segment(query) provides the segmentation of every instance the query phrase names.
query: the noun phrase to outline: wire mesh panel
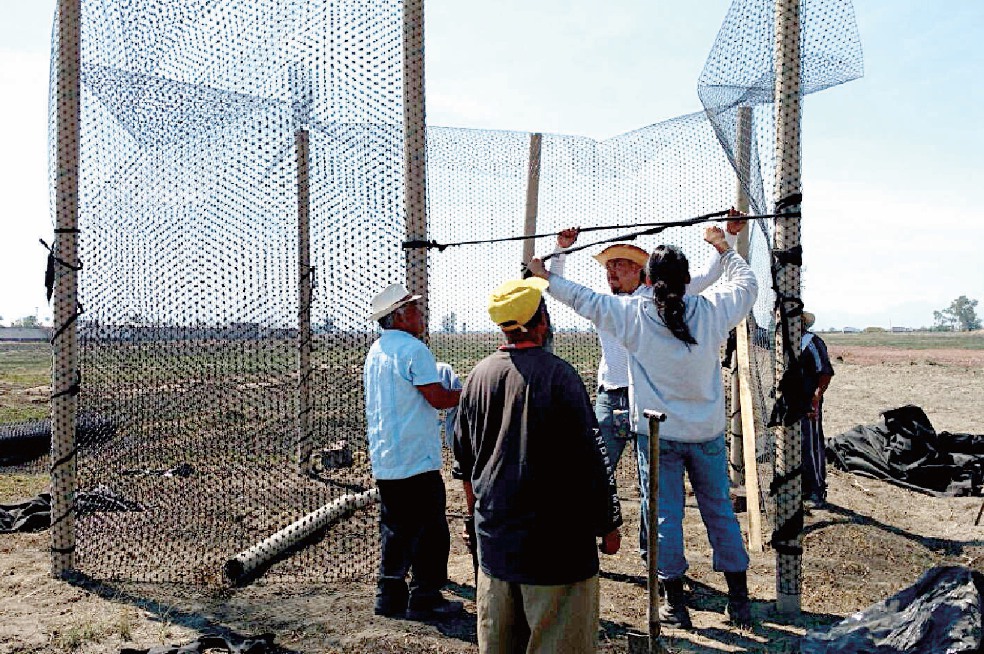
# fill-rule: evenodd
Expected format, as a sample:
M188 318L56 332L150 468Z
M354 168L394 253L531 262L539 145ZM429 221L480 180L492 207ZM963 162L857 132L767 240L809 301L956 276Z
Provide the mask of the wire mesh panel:
M220 582L225 561L332 501L371 488L362 413L361 364L372 337L367 291L401 274L402 196L401 57L402 3L383 0L342 2L175 2L85 3L83 14L82 257L85 263L81 286L84 391L81 409L111 420L116 436L100 448L83 452L79 460L79 493L117 499L116 510L79 511L78 567L93 576L208 583ZM271 571L274 575L316 577L363 576L373 567L373 509L360 509ZM316 292L311 305L311 370L298 371L299 201L306 201ZM312 475L300 474L295 453L299 431L299 384L309 383ZM311 193L299 195L297 136L304 131Z
M396 0L140 0L111 3L83 1L82 108L80 191L80 334L83 383L78 413L111 424L110 436L80 448L78 463L78 568L94 577L221 584L225 562L286 530L288 551L269 568L273 578L353 578L373 573L377 533L366 444L361 365L378 329L368 320L370 298L389 283L406 281L402 38L403 3ZM614 228L582 234L579 245L634 231L637 224L676 221L728 209L735 201L735 119L739 106L751 106L752 157L742 180L756 212L768 214L774 165L771 89L771 1L736 0L705 68L700 92L706 111L658 123L606 140L550 134L541 139L536 217L537 254L552 252L555 231L574 225ZM530 180L531 133L431 127L426 131L428 239L443 244L523 236ZM501 341L486 312L486 296L497 284L521 274L522 240L431 249L427 257L430 347L462 377ZM817 89L851 78L860 59L849 2L808 0L804 55ZM762 290L753 312L757 415L764 416L772 377L772 306L769 277L772 224L765 219L754 223L750 258ZM599 355L598 338L588 323L550 300L556 353L572 362L593 391ZM697 270L714 256L700 226L674 227L634 241L646 250L665 242L681 246ZM605 291L604 271L591 256L603 245L569 255L564 276ZM310 369L299 369L303 304L299 286L310 280ZM299 262L299 215L309 216L309 269ZM303 527L336 505L348 508L317 532ZM301 437L310 443L310 462L297 460ZM770 456L762 440L760 462Z

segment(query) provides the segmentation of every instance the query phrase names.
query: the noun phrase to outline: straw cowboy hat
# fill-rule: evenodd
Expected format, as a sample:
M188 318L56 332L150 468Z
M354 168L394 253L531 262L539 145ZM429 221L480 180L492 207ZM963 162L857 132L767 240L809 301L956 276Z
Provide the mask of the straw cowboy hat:
M396 283L388 286L375 296L371 302L371 307L372 313L370 317L371 320L378 320L383 317L412 302L420 299L422 295L414 295L402 284Z
M625 259L633 262L645 269L649 259L649 254L643 249L637 246L629 244L620 243L609 246L593 257L604 267L611 259Z

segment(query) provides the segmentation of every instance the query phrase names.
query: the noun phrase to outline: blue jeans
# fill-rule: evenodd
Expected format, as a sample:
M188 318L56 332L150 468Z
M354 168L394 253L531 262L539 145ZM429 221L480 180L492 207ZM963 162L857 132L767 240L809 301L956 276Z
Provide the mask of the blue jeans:
M629 410L628 389L624 388L610 390L598 389L595 407L595 413L599 426L599 430L603 438L613 472L616 470L620 459L628 443L635 440L635 434L631 431L628 410ZM646 551L646 539L647 535L644 524L640 524L639 542L641 551ZM616 410L625 412L617 419L614 414Z
M749 561L740 527L731 502L725 435L721 434L709 441L694 443L660 440L659 478L658 567L660 580L682 577L689 568L684 551L683 522L685 505L684 471L689 477L713 552L713 570L720 572L738 572L747 570ZM647 524L649 470L648 465L649 434L636 433L636 438L642 499L641 506L643 529Z
M628 415L629 405L627 388L608 390L598 389L595 407L595 414L599 425L599 429L603 438L613 470L616 468L627 443L634 439L634 434L630 431ZM616 410L626 412L623 416L624 431L620 435L614 414Z

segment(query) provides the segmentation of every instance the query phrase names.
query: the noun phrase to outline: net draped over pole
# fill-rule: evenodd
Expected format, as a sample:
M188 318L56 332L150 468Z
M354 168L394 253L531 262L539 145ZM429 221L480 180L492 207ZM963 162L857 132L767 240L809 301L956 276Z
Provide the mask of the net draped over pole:
M53 317L54 321L51 410L52 414L51 484L52 492L51 528L53 576L63 576L75 568L75 559L76 421L77 395L79 391L77 330L79 257L78 250L80 96L81 10L79 0L60 0L58 8L57 32L56 99L56 130L57 138L55 187L56 211L55 236L52 252L55 276Z
M403 117L404 137L406 240L427 239L428 229L426 174L427 170L426 147L426 125L424 75L425 71L424 46L424 0L405 0L403 35ZM418 303L427 325L429 316L428 265L427 249L410 249L406 251L407 265L407 287L413 293L423 296Z
M776 178L776 213L796 214L796 216L776 219L775 249L782 254L800 246L801 158L800 133L801 121L800 0L779 0L776 4ZM800 610L802 573L802 489L801 480L802 444L799 420L789 424L777 425L776 492L776 526L773 544L776 550L777 608L781 613L798 614ZM776 275L778 302L784 304L779 313L785 313L787 321L779 314L776 319L780 326L776 333L776 380L781 379L789 366L795 365L800 352L801 323L799 315L800 281L799 263L778 262ZM788 333L781 326L788 321Z

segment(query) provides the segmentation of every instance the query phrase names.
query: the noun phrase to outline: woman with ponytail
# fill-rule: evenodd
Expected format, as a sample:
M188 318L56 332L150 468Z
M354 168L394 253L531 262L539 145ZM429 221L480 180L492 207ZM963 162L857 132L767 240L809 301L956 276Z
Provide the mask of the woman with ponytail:
M725 438L726 413L719 357L720 348L731 330L749 313L759 290L754 274L743 259L732 250L721 227L711 226L705 230L705 240L717 250L724 273L720 284L697 295L686 295L687 284L691 281L687 258L677 247L661 245L650 256L646 270L652 293L620 296L598 293L547 271L539 258L529 263L530 272L549 281L548 293L611 335L626 348L629 356L629 399L631 426L636 438L642 494L641 515L646 519L648 498L648 422L642 414L647 408L667 414L660 430L659 548L658 557L659 578L666 591L666 602L660 608L660 621L689 629L692 625L683 588L683 577L688 567L684 551L682 524L685 504L684 471L690 479L713 551L713 568L725 574L729 590L727 613L732 623L746 628L752 622L745 575L749 560L729 495Z

